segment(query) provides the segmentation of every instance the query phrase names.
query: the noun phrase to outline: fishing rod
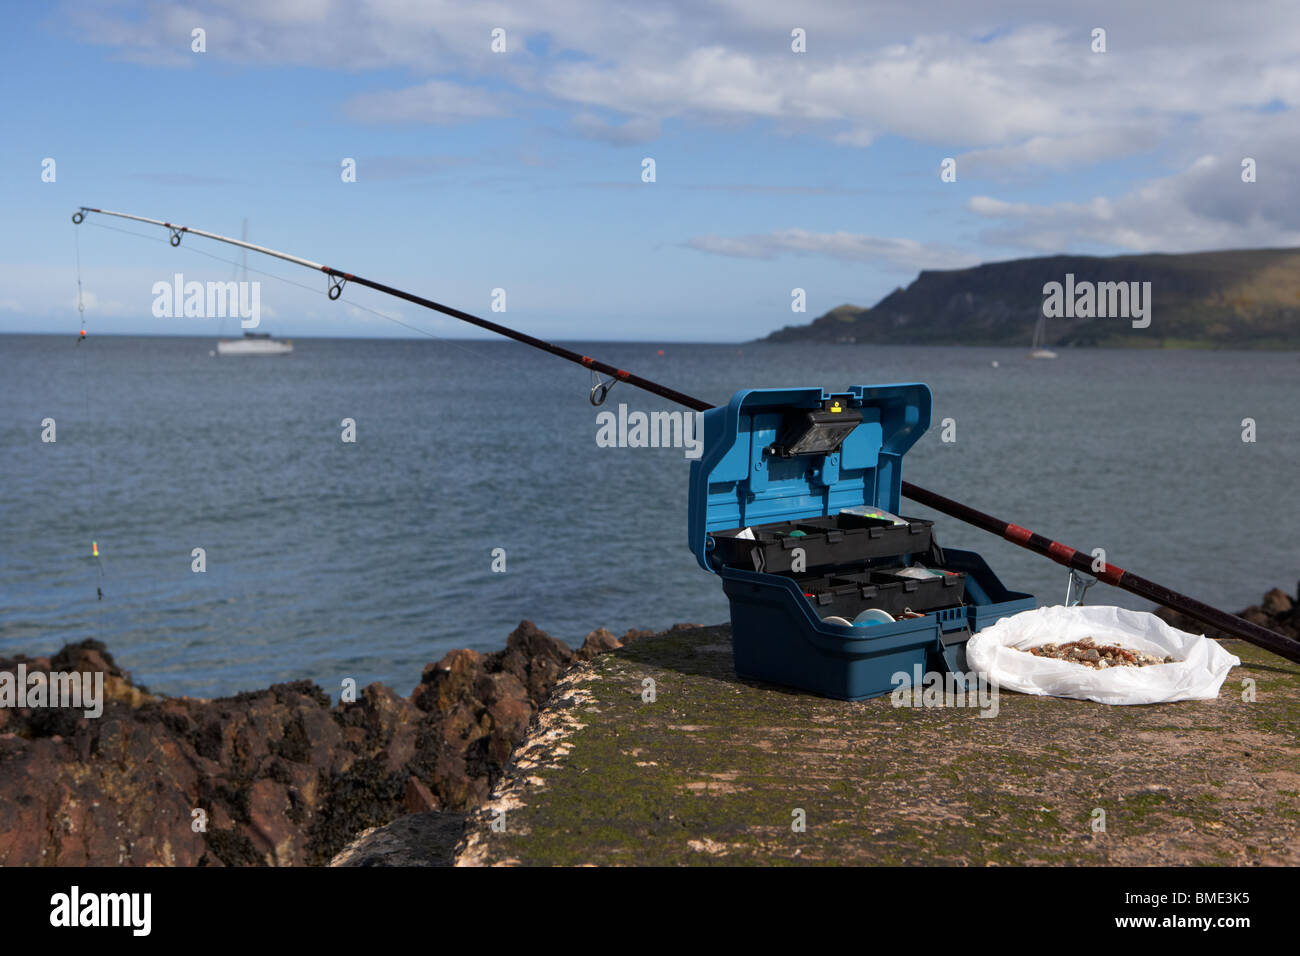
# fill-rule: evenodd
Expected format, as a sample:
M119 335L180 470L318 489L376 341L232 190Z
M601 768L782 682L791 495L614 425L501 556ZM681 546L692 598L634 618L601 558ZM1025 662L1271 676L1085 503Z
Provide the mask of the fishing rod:
M1300 643L1108 563L1098 572L1092 572L1092 557L1020 526L992 516L906 481L901 483L904 496L1079 571L1095 573L1097 579L1183 613L1192 618L1300 664ZM396 288L293 255L199 229L130 214L82 206L71 218L78 225L89 212L161 226L169 230L171 246L180 246L182 235L189 233L267 255L320 272L329 277L327 292L332 301L339 298L346 283L354 283L441 313L546 352L612 378L593 385L589 401L597 406L603 403L609 391L619 380L696 411L706 411L716 406L653 381L582 354L463 311Z
M1072 569L1092 574L1099 580L1185 614L1199 621L1300 664L1300 642L1218 609L1131 572L1107 563L1099 570L1095 570L1092 556L1013 523L1000 519L903 480L902 493L908 498L1030 550Z
M339 298L346 283L351 282L441 313L522 343L583 366L595 373L600 372L614 377L608 382L597 381L591 392L592 405L602 404L608 392L619 380L697 411L703 411L712 407L708 403L603 362L508 327L417 295L300 257L202 230L154 219L90 207L81 207L72 217L75 224L81 224L85 214L91 212L166 227L170 232L170 244L175 247L180 245L182 234L189 233L268 255L298 265L324 273L330 280L327 291L331 301Z

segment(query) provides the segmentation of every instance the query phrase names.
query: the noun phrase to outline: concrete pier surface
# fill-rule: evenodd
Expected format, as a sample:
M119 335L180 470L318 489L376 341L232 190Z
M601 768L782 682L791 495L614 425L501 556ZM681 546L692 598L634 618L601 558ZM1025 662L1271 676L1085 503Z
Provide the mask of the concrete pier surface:
M981 717L979 707L897 708L888 696L854 704L738 679L733 672L729 627L682 627L633 642L577 665L562 677L486 806L471 814L454 857L457 865L745 865L832 864L1020 865L1300 864L1300 668L1237 640L1225 644L1244 664L1232 671L1216 700L1130 707L1002 693L994 717Z

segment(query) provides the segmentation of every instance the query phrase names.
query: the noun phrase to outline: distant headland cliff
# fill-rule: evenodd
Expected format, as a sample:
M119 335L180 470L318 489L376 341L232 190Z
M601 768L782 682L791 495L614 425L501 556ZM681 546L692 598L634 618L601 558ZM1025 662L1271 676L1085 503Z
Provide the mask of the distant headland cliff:
M985 264L966 269L922 272L908 287L895 290L871 308L841 304L808 325L790 325L766 337L765 341L855 344L914 344L1027 346L1048 302L1044 344L1050 346L1151 347L1188 347L1250 349L1300 349L1300 249L1259 249L1175 254L1151 254L1104 257L1060 255Z

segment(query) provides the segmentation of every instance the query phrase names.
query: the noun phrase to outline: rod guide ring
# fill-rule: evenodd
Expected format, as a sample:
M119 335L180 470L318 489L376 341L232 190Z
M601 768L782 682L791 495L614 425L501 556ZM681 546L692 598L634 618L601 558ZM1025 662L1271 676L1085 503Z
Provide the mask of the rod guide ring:
M592 374L593 382L589 398L591 405L598 407L603 404L609 392L613 386L617 384L618 379L602 380L593 370Z

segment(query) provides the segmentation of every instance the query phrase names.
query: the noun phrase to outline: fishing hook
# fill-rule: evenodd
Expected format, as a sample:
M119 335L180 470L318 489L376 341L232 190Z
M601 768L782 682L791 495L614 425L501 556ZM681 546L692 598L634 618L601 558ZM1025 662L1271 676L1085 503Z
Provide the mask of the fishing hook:
M328 297L332 300L337 300L341 295L343 288L346 283L345 279L329 276L330 283L328 290Z
M594 406L598 407L603 404L609 392L615 384L617 384L618 379L611 379L607 381L601 380L598 374L592 370L593 385L589 397L590 403Z

